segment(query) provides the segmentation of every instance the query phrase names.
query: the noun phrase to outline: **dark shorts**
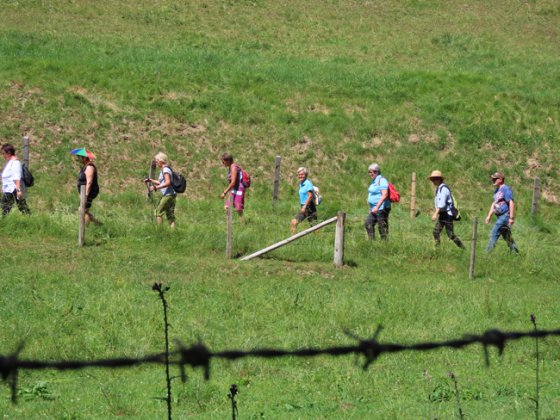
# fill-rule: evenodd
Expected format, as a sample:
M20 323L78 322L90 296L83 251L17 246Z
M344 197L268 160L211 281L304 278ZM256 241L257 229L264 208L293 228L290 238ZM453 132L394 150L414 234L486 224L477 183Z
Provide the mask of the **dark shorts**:
M316 208L313 204L312 206L308 206L305 211L305 213L298 212L294 218L300 223L307 219L310 223L311 223L317 220L317 212Z

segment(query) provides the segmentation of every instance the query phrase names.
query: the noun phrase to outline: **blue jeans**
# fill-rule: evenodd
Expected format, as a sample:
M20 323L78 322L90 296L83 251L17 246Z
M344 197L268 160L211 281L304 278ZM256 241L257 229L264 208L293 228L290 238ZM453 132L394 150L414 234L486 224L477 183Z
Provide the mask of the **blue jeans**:
M501 235L507 243L511 251L518 253L518 249L512 237L511 233L511 229L509 225L509 213L505 213L497 217L497 220L493 228L490 236L490 240L487 247L486 251L488 252L492 250L495 246L497 241Z

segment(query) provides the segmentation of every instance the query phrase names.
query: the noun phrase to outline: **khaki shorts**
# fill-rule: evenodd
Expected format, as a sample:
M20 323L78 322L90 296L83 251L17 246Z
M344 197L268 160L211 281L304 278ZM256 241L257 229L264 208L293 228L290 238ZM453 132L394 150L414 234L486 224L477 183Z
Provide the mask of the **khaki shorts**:
M176 199L176 195L165 195L167 196L162 196L155 210L155 217L161 217L165 214L167 218L170 222L175 222L175 215L174 215Z

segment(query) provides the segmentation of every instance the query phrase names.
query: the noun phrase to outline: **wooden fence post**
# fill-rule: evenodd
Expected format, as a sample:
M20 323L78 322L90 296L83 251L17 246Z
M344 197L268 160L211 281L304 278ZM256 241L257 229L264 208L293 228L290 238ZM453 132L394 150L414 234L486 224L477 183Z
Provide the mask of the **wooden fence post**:
M534 217L537 215L538 211L538 203L540 192L539 178L535 176L534 181L533 195L532 204L532 216Z
M414 221L415 217L415 213L416 209L415 209L416 189L416 173L414 172L412 173L411 192L411 202L410 213L411 221Z
M22 151L22 156L23 162L28 168L29 166L29 138L28 136L24 136L22 140L23 144Z
M474 278L475 256L476 251L477 231L477 223L478 225L477 217L474 217L473 222L473 230L471 246L471 251L469 269L469 280L472 280Z
M227 219L227 230L226 253L226 258L231 259L232 242L233 236L233 222L232 213L233 215L232 209L233 201L231 193L228 192L229 196L227 200L227 209L226 213Z
M344 237L345 213L340 210L337 214L337 219L335 232L334 251L334 263L336 267L342 267L344 263Z
M276 156L275 161L274 183L273 190L273 206L276 207L278 199L279 192L280 172L281 160L281 156Z
M85 221L86 199L86 186L82 185L80 188L80 198L79 217L79 221L78 244L79 246L83 246L84 242L85 232Z

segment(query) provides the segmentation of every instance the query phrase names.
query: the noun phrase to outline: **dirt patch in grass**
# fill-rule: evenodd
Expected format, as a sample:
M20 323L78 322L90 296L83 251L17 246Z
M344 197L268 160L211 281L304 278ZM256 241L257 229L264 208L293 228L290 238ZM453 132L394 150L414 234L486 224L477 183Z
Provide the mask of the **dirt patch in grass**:
M420 136L417 134L410 134L408 137L408 142L411 144L418 144L420 141Z
M543 189L541 193L541 197L546 201L549 203L557 205L560 204L560 200L558 197L552 190L548 189Z
M308 109L309 112L320 113L324 115L330 115L331 112L329 108L324 105L317 103L316 103L309 106Z
M121 108L114 103L101 97L101 96L95 93L88 91L86 88L78 86L72 86L67 89L68 92L81 96L83 98L91 104L95 106L103 106L115 112L121 112Z

